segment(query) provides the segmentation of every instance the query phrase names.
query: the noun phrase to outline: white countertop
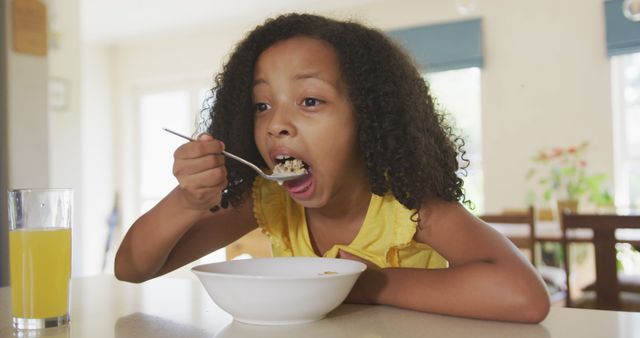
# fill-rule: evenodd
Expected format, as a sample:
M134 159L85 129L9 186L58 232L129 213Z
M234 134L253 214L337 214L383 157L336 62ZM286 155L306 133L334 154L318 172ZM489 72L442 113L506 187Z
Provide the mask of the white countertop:
M336 337L365 338L391 337L395 338L428 337L537 337L587 338L592 337L640 337L640 313L554 308L549 315L540 325L518 324L467 319L429 314L383 306L343 305L329 314L327 318L310 324L271 327L240 324L214 304L196 279L159 278L139 285L120 282L110 275L72 279L71 324L64 330L43 332L48 337L158 337L216 337L278 337ZM10 287L0 288L0 337L30 337L38 335L16 335L11 326L10 301Z

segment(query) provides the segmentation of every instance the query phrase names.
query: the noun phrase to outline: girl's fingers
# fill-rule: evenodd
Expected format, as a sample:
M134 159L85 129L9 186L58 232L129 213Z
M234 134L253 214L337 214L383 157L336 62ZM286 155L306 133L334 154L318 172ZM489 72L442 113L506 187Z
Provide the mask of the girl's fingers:
M189 159L177 159L174 163L173 172L174 176L191 175L208 170L224 166L225 160L224 155L207 155L201 157Z
M207 133L202 133L198 135L196 139L198 140L202 140L206 141L215 139L209 134Z
M200 137L197 141L193 142L188 142L178 147L174 153L174 159L192 159L201 157L206 155L219 154L224 150L224 145L221 141L208 137Z
M190 208L207 210L220 202L223 189L227 186L227 175L224 157L221 153L224 149L224 144L207 134L203 134L198 137L197 141L185 143L176 149L174 156L173 174L178 180L181 193Z
M213 206L220 203L223 191L227 185L226 172L226 168L223 166L196 173L191 175L177 176L181 193L185 200L191 208L203 210L207 210Z

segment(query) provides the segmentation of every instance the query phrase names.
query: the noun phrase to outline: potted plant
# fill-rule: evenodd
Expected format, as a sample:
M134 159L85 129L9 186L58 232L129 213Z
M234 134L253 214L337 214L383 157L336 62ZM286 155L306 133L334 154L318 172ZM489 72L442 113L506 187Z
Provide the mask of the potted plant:
M529 170L526 176L528 180L535 180L541 188L544 200L549 201L555 199L560 211L567 209L573 212L577 211L578 204L581 199L586 199L597 206L608 206L613 205L613 199L607 190L602 188L607 178L605 174L587 174L587 163L584 156L589 144L585 141L578 145L564 148L560 147L540 150L532 159L534 167Z

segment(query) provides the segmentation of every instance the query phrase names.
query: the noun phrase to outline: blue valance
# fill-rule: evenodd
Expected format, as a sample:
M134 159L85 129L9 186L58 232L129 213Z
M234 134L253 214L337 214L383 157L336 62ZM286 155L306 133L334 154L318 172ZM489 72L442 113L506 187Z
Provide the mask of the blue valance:
M483 59L481 19L470 20L423 26L391 31L387 32L391 37L400 43L411 53L418 64L423 70L431 72L473 67L483 67Z
M623 0L612 0L604 2L606 25L606 35L608 55L611 56L631 53L640 52L640 22L635 22L631 21L624 16L622 9Z

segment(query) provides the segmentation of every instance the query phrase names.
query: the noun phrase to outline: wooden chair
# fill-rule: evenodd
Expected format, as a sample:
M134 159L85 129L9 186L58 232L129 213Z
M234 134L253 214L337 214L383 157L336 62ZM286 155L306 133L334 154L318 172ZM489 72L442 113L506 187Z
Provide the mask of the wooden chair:
M530 261L544 280L548 290L551 304L556 305L561 305L565 303L566 292L564 280L564 271L560 268L538 265L535 248L538 241L535 230L536 229L535 212L533 207L529 207L525 212L510 212L502 214L487 214L479 216L484 222L500 225L516 225L518 226L527 225L529 229L528 234L523 236L513 236L515 235L506 236L520 249L528 249Z
M640 292L640 278L626 278L621 281L618 275L615 244L621 242L630 243L634 246L640 244L640 241L632 240L620 240L615 238L615 230L620 229L640 229L640 215L627 215L573 214L564 212L561 217L562 238L561 242L564 252L564 266L567 278L567 288L566 307L577 307L578 300L571 299L570 260L569 250L571 242L584 242L584 239L578 240L569 236L569 229L592 229L593 237L588 241L594 245L595 251L596 280L593 288L596 294L595 305L584 304L580 307L594 307L598 309L615 310L633 310L638 311L640 307L640 301L635 304L622 305L620 292Z
M507 225L516 225L521 226L524 224L528 226L529 231L527 236L507 236L513 242L515 246L521 249L525 249L529 251L529 258L533 265L536 266L535 243L536 243L535 230L535 215L533 207L529 207L525 212L512 212L500 214L490 214L480 215L479 218L488 223Z

